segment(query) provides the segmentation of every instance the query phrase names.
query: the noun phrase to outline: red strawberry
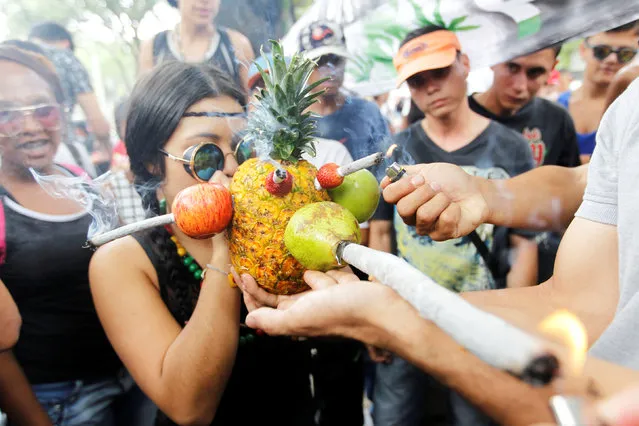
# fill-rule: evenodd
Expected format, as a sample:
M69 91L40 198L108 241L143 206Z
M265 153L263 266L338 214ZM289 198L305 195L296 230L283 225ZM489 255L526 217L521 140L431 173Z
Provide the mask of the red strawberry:
M282 197L286 195L291 191L293 183L293 178L291 174L284 169L276 169L268 174L266 178L265 185L268 192L276 196Z
M317 173L316 177L322 188L327 189L332 189L337 187L341 185L344 181L344 177L339 175L337 171L338 171L339 165L334 163L327 163L320 168Z

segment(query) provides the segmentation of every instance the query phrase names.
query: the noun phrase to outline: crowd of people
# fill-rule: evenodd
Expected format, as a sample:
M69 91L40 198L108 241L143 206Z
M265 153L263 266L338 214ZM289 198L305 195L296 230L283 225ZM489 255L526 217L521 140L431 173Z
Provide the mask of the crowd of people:
M137 82L132 92L115 106L112 130L93 89L89 73L75 55L73 35L53 21L34 26L27 39L0 42L0 395L0 409L12 426L209 425L364 425L363 397L371 401L375 426L530 424L553 421L547 406L551 388L535 389L465 351L397 295L360 271L306 272L305 279L313 290L295 299L266 294L250 276L237 277L240 290L227 285L229 250L227 238L192 239L175 227L158 227L116 240L95 252L84 247L93 217L73 200L52 196L30 173L94 179L108 169L121 225L164 213L181 190L204 180L228 185L241 162L238 134L265 84L260 72L270 55L257 56L247 37L216 22L220 1L168 0L180 13L180 24L141 44ZM637 56L639 25L632 23L587 37L579 49L586 66L582 87L549 100L541 96L554 75L561 44L493 65L494 83L483 93L467 93L470 61L455 33L433 24L408 33L394 59L399 85L407 85L411 100L400 108L388 107L384 93L369 101L343 88L348 52L340 24L317 20L299 33L298 51L316 62L308 84L320 81L318 101L309 108L315 119L317 156L305 158L318 168L329 162L343 165L396 144L393 160L412 162L407 177L395 183L382 180L383 198L371 221L360 224L365 245L397 256L473 304L526 329L535 329L540 320L558 308L568 308L583 320L593 347L585 373L599 383L601 396L610 396L639 378L639 346L631 335L638 312L635 219L637 171L632 165L639 138L639 118L632 102L639 93ZM81 108L96 144L86 147L69 120L77 104ZM221 161L205 176L183 163L205 149Z

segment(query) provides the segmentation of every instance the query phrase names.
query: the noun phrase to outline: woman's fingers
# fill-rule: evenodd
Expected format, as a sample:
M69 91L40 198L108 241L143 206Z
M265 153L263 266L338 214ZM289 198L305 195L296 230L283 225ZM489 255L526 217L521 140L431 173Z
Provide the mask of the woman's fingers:
M257 302L249 293L245 292L241 293L243 294L244 302L249 312L253 312L254 310L258 309L263 306Z
M278 295L271 294L259 287L253 277L248 274L242 274L240 278L241 280L239 284L241 288L244 293L248 293L257 304L269 306L273 307L277 307L280 300Z
M228 176L226 176L223 172L218 170L214 174L209 181L211 183L216 183L221 184L227 188L227 190L230 186L231 181Z

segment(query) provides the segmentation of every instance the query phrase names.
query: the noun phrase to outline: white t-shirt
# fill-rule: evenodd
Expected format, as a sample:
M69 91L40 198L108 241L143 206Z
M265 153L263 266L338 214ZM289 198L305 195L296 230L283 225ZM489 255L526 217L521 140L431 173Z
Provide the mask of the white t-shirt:
M316 147L316 156L312 157L307 154L303 154L303 158L312 164L318 169L325 164L330 163L335 163L341 166L352 162L353 160L347 148L342 144L333 140L321 138L316 138L315 149Z
M619 262L619 301L616 314L612 322L592 347L591 352L594 356L634 369L639 369L639 341L636 332L639 321L639 191L636 186L639 181L639 169L636 164L639 157L639 109L636 105L639 94L639 79L636 79L629 87L611 106L604 115L597 133L597 142L589 167L588 182L583 202L575 216L596 222L617 226ZM596 259L582 259L584 263L596 261Z

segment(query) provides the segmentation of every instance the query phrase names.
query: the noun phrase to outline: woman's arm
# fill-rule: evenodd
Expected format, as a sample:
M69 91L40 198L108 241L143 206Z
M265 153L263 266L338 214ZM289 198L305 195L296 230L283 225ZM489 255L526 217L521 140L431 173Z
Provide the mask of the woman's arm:
M1 280L0 282L0 351L8 349L14 346L19 336L21 324L21 317L17 307L11 295Z
M160 296L157 275L142 247L130 236L101 247L93 257L90 268L91 289L98 314L109 339L118 354L138 384L160 409L178 424L209 424L212 420L232 369L237 349L239 323L240 293L229 286L226 276L214 271L207 272L194 312L185 327L175 321ZM228 250L216 250L210 263L221 269L229 268Z
M51 422L48 416L36 398L27 379L24 374L21 368L11 351L0 352L0 408L8 417L12 425L19 426L51 426Z

